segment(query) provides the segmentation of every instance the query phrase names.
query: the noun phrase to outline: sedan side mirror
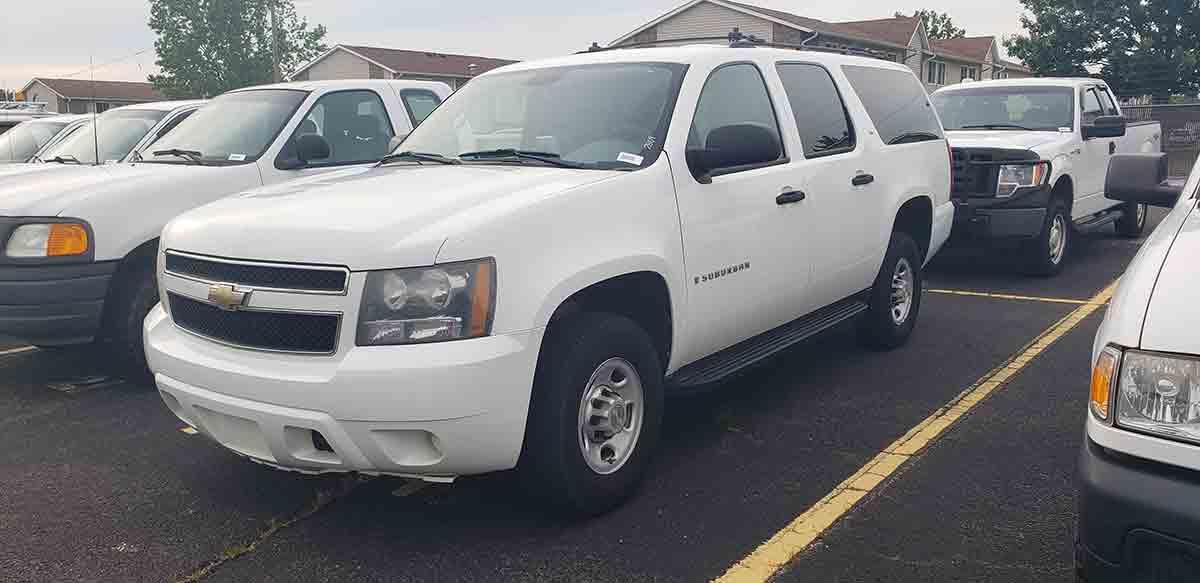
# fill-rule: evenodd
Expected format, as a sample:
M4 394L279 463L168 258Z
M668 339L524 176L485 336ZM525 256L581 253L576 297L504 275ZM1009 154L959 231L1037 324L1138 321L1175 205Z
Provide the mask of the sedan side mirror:
M782 156L782 149L778 134L767 127L751 124L734 124L715 128L708 134L704 149L690 149L686 151L688 165L696 179L702 183L711 182L711 177L778 161Z
M1125 135L1127 130L1127 122L1123 116L1099 116L1091 124L1082 126L1082 135L1083 139L1120 137Z
M1156 206L1173 207L1182 193L1183 183L1167 181L1168 166L1166 153L1152 153L1150 154L1117 154L1110 158L1105 185L1105 196L1110 199Z

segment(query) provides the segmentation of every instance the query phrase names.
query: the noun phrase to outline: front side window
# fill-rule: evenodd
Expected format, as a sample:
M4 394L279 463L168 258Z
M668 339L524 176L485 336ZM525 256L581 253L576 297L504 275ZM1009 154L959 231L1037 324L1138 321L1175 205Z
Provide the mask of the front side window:
M404 141L403 150L456 157L462 154L512 149L546 154L564 164L594 169L634 169L650 165L660 152L686 65L670 63L610 63L589 65L566 66L489 74L473 79L429 115ZM470 157L464 163L535 163L529 160Z
M1020 130L1057 131L1061 128L1073 128L1073 98L1071 89L1059 87L973 87L936 92L931 98L946 130Z
M26 162L43 146L47 143L60 131L66 126L64 122L28 121L17 125L0 136L0 162Z
M853 150L855 142L851 122L841 97L829 73L821 65L782 63L776 67L788 98L803 145L805 157L810 158Z
M1103 107L1098 97L1094 88L1088 88L1083 91L1081 98L1081 119L1084 124L1090 124L1098 117L1104 114Z
M400 96L405 108L409 114L413 127L419 125L441 102L440 98L432 91L416 89L408 89L400 91Z
M784 161L780 131L774 109L762 75L756 66L747 63L723 66L713 71L700 94L690 130L687 145L688 152L705 152L711 159L703 161L703 171L697 171L695 159L690 162L694 174L699 175L716 169L724 173Z
M1097 87L1096 90L1103 109L1103 115L1110 116L1118 115L1118 110L1106 89Z
M239 164L258 160L309 94L305 91L282 89L259 89L227 93L211 100L166 135L143 155L143 161L160 163ZM181 150L192 154L179 155ZM165 153L172 149L176 153Z
M45 160L57 159L64 160L73 160L86 164L97 164L97 152L101 163L115 162L124 159L138 142L157 125L167 112L158 110L120 108L109 111L97 117L94 124L90 123L49 148L39 157Z
M926 93L919 81L910 71L853 65L845 65L843 70L863 104L881 140L886 144L891 145L943 139L942 128Z
M302 135L309 134L320 136L329 146L329 157L309 160L308 164L312 166L364 163L379 160L387 153L389 142L395 133L382 101L376 92L367 90L337 91L323 96L313 106L297 128L280 154L281 159L293 158L297 141Z

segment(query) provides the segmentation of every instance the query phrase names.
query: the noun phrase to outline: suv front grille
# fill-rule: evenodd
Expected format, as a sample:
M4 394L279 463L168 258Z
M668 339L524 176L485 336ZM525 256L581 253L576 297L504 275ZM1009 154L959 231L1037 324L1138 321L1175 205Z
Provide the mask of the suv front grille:
M344 268L307 266L279 265L212 258L204 258L167 251L165 269L169 273L199 280L243 285L251 287L304 292L344 293L349 273Z
M332 354L336 348L341 315L268 311L246 309L227 311L206 303L172 293L168 293L172 318L177 326L185 330L210 339L244 348L273 351L320 354Z

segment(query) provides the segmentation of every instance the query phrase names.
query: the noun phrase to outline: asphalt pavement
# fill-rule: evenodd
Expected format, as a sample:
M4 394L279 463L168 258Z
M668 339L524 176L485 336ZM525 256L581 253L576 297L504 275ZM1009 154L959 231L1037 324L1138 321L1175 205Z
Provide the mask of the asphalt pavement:
M597 519L573 523L547 513L505 474L463 479L452 485L432 485L392 478L307 477L260 467L186 432L148 386L97 377L99 368L84 350L0 353L0 494L0 581L706 581L719 577L897 439L1114 280L1141 243L1102 233L1079 238L1072 264L1057 278L1039 279L1019 275L1010 254L949 250L931 265L917 332L901 350L880 354L857 347L850 327L834 329L705 394L669 399L662 449L640 494L623 508ZM778 572L779 581L1068 580L1073 519L1074 461L1081 434L1091 337L1102 313L1089 316L891 476Z

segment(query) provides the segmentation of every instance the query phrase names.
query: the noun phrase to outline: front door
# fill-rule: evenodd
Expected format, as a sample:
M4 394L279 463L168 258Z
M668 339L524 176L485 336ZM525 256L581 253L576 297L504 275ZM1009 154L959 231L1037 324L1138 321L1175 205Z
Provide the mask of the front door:
M1077 194L1072 215L1076 218L1088 216L1107 207L1103 193L1106 171L1110 157L1118 138L1093 138L1084 140L1077 166L1085 170L1073 174ZM1080 98L1080 131L1082 136L1082 127L1093 123L1095 119L1105 114L1104 106L1095 87L1090 86L1083 89Z
M725 64L713 70L703 85L690 127L686 160L672 159L683 233L688 292L686 341L680 354L686 363L783 324L801 315L810 259L807 247L799 243L805 230L806 207L795 167L784 152L775 105L767 89L763 72L756 63ZM731 152L740 146L751 144L759 159L744 159L736 166L715 169L710 173L698 172L696 152ZM774 140L774 146L760 147Z

